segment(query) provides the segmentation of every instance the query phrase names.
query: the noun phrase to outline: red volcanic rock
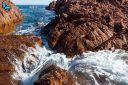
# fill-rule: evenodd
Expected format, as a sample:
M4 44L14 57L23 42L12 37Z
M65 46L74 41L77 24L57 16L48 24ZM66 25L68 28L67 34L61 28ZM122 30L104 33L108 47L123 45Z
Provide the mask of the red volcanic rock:
M35 82L34 85L75 85L75 83L72 75L67 72L64 70L54 65L51 66L44 70L40 76L40 79Z
M44 29L47 33L50 27L50 32L48 40L49 44L49 46L53 49L58 50L56 51L60 52L67 54L65 55L72 56L76 54L80 54L85 51L93 51L101 49L109 49L113 48L118 49L123 49L128 50L128 1L126 0L57 0L56 5L55 11L57 12L55 19L50 22Z
M0 35L6 34L12 32L14 30L14 26L19 22L21 21L23 17L20 12L18 8L9 0L0 0ZM8 11L3 8L2 7L2 2L5 2L7 5L8 6L10 7L10 10Z
M21 50L23 45L30 47L35 47L35 43L38 43L40 45L42 44L41 40L38 38L34 36L28 35L10 35L8 36L0 36L0 72L7 72L14 71L14 70L11 63L10 64L9 59L13 58L14 57L18 57L19 59L23 59L24 55L23 57L24 52Z

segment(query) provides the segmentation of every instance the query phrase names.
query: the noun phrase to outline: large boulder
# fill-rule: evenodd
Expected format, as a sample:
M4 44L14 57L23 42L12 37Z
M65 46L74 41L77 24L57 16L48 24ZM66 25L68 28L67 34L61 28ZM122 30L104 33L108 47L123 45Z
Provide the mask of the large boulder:
M12 32L14 30L14 26L19 22L21 21L23 17L18 8L9 0L0 0L0 5L1 3L0 10L0 35L6 34ZM4 3L8 6L11 8L9 10L5 10L2 6L2 3Z
M73 76L68 72L67 71L60 68L55 65L53 65L47 68L43 71L42 72L40 76L39 80L35 81L34 85L75 85L75 82Z
M83 52L87 51L91 51L107 49L112 49L110 48L119 49L123 49L128 50L128 5L128 1L126 0L57 0L55 9L56 13L56 15L55 19L50 22L45 28L44 26L44 29L48 34L48 30L50 30L49 33L48 41L49 45L51 48L63 53L64 53L69 56L72 56L76 54L80 54ZM44 31L41 32L45 33Z

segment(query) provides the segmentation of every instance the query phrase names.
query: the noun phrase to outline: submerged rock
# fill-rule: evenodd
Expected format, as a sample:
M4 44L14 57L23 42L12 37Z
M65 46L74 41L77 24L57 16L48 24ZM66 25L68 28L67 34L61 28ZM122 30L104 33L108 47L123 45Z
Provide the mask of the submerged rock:
M116 81L110 79L109 76L108 76L103 73L98 71L99 70L89 65L82 64L78 64L76 65L73 67L71 67L73 68L69 70L71 70L73 75L75 76L76 80L79 85L122 85L120 84Z
M75 83L72 75L68 72L67 71L60 68L55 65L53 65L47 68L43 71L42 72L40 76L39 80L38 80L33 84L36 85L75 85Z
M2 5L3 1L10 9L7 10L5 9L1 6L0 7L0 35L6 34L12 32L14 30L14 26L19 22L21 21L23 17L19 10L10 0L5 0L7 1L3 0L0 0L0 4Z
M56 3L55 9L56 13L56 15L55 19L50 22L45 28L46 34L48 34L48 30L49 32L48 43L51 48L63 53L64 53L69 56L72 56L76 54L81 54L82 52L89 51L93 51L105 49L112 49L110 48L119 49L123 49L128 50L128 5L128 1L126 0L79 0L57 0ZM41 32L45 33L44 31Z

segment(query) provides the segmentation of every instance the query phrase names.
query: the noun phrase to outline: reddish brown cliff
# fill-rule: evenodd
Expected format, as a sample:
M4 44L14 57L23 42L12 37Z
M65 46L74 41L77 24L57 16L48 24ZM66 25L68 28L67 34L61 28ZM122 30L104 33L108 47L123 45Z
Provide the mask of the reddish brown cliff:
M61 52L66 54L67 55L72 56L76 54L80 54L83 52L88 51L92 51L104 49L109 49L113 48L118 49L123 49L128 50L128 1L126 0L107 0L109 1L103 0L57 0L55 10L57 14L56 15L55 19L53 20L44 28L47 33L48 31L48 27L51 30L48 38L49 46L53 49L58 50L58 52Z

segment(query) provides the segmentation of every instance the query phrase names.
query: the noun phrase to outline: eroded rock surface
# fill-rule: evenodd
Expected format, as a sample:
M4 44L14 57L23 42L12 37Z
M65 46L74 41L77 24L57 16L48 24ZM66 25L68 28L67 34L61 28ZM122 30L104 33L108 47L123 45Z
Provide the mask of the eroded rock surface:
M40 45L42 44L41 40L38 38L34 36L30 35L10 35L6 36L0 36L0 85L20 85L20 81L19 81L12 79L11 74L12 76L12 72L16 71L15 70L12 63L14 59L14 63L15 62L15 58L20 59L22 61L24 57L24 53L23 49L24 50L28 51L24 48L24 46L31 47L35 47L35 45L36 43Z
M0 0L0 35L6 34L12 32L14 30L14 26L19 22L21 21L23 17L18 8L9 0ZM2 6L2 2L7 3L5 4L11 8L9 10L5 10Z
M68 72L60 68L55 65L53 65L49 67L43 71L42 72L41 76L40 74L40 79L35 82L34 85L75 85L75 83L72 75Z
M12 70L12 65L9 60L10 59L15 57L19 57L17 58L21 59L25 56L23 56L24 52L21 50L25 48L22 46L33 47L34 47L37 42L40 46L41 44L41 40L38 38L34 36L24 35L26 36L22 35L10 35L8 36L0 36L0 72L2 71L7 72L15 70L13 68Z
M55 8L56 14L56 15L55 19L50 22L44 29L46 32L47 33L49 29L51 30L49 34L48 42L50 47L60 52L64 53L69 56L72 56L76 54L80 54L83 52L88 51L92 51L106 49L112 49L110 48L119 49L123 49L128 50L128 1L126 0L57 0Z
M0 85L20 85L20 82L22 81L12 79L10 75L12 75L10 73L6 72L0 72Z

